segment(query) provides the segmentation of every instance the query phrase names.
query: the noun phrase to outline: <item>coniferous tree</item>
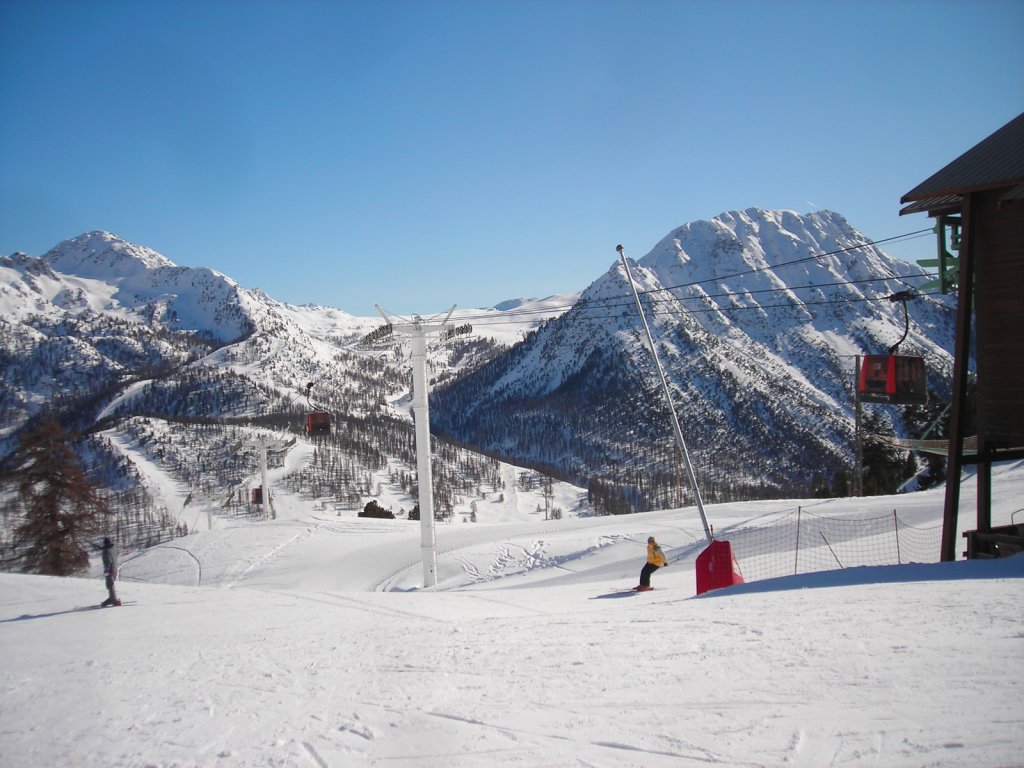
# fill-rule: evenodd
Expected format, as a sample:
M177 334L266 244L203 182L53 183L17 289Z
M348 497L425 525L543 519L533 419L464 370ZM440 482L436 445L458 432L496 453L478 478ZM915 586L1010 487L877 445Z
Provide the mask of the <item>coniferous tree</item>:
M902 481L905 468L905 453L899 449L878 440L866 440L863 449L864 475L864 496L881 495L894 493ZM864 419L864 431L869 435L894 436L893 429L875 412L868 412Z
M376 500L372 500L364 506L363 512L358 513L358 517L376 518L385 519L394 519L394 514L388 509L383 508Z
M15 555L23 572L62 576L71 575L85 570L90 562L85 546L88 538L97 534L101 526L101 515L107 513L107 509L94 484L88 480L71 446L72 438L55 420L49 419L23 437L12 463L14 468L7 476L17 487L17 503L21 521L15 528L13 540Z

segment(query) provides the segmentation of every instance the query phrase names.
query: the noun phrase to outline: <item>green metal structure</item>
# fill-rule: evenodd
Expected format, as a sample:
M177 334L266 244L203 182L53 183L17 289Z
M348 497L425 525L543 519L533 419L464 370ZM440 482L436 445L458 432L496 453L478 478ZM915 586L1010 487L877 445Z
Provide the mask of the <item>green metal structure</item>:
M937 217L935 229L937 238L938 258L918 260L917 264L927 269L937 269L938 276L936 280L930 281L920 286L919 291L926 292L937 289L942 293L955 293L959 283L959 257L951 252L959 253L961 242L961 216L945 214Z

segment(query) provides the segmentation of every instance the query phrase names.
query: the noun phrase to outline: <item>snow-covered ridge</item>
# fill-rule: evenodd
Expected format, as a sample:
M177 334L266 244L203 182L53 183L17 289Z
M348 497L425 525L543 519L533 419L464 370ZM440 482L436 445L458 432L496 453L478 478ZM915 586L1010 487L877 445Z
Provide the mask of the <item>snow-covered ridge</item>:
M176 265L152 249L130 243L111 233L103 231L93 231L62 242L42 257L57 270L86 277L112 278L123 277L142 271L149 271Z
M96 231L60 243L42 257L55 270L68 275L102 281L117 287L113 297L118 305L144 315L148 322L159 321L171 328L191 331L212 339L227 341L246 335L253 330L253 324L242 304L244 291L230 278L212 269L181 267L153 250L130 243L110 233Z
M850 381L854 354L884 351L903 334L902 309L884 297L920 282L921 269L886 257L836 213L745 210L676 228L633 265L676 399L698 458L724 483L778 489L788 482L808 483L818 471L827 478L852 459L852 402ZM297 417L301 409L325 409L353 419L385 415L409 423L408 378L402 356L356 349L355 343L384 319L352 316L340 309L286 304L210 269L177 266L163 255L96 231L64 242L39 259L19 254L0 261L0 304L11 327L11 384L4 396L10 434L30 414L70 392L85 398L98 387L112 390L94 412L108 418L169 413L197 419ZM457 308L451 320L472 325L475 333L433 353L431 380L440 387L489 360L487 368L433 397L432 422L440 432L521 465L548 466L579 484L603 473L675 475L667 464L671 441L646 344L621 264L617 261L580 294L513 300L488 309ZM910 330L902 351L925 354L938 392L944 388L953 344L951 303L942 297L921 297L910 306Z
M852 374L855 355L884 353L905 333L902 306L887 297L923 284L928 278L921 268L888 257L836 212L820 211L805 215L753 208L687 224L672 231L631 267L682 415L698 451L725 476L775 484L821 472L827 477L852 460L853 422ZM506 360L499 360L454 386L440 398L438 427L458 439L570 472L581 453L591 457L582 463L614 472L632 452L628 441L613 449L617 436L637 428L651 440L672 443L667 428L656 437L647 428L664 420L653 365L622 265L617 261L584 291L573 309L548 324ZM921 295L909 305L909 332L899 351L925 356L935 391L948 392L954 337L954 313L951 298ZM524 435L506 435L495 428L513 417L524 429ZM567 417L579 400L588 405Z
M128 243L110 233L94 232L63 242L40 258L21 254L0 258L0 282L6 386L0 394L0 409L7 417L0 429L0 456L13 449L19 429L44 408L55 408L78 432L101 430L97 476L118 475L126 460L155 503L178 520L181 503L168 499L164 488L200 483L219 508L230 491L232 500L247 499L253 472L232 456L231 448L258 426L272 425L305 439L305 414L312 410L331 412L336 427L331 436L318 442L320 467L308 470L305 460L280 479L307 487L315 474L314 491L350 509L361 509L370 491L396 512L411 509L410 484L395 484L395 477L409 475L411 420L408 397L410 381L402 354L359 349L357 341L384 322L381 317L357 317L337 308L284 304L259 289L246 289L214 270L179 266L154 251ZM513 323L502 324L508 313L492 309L457 309L451 321L474 324L475 336L432 351L432 379L441 380L516 341L531 328L565 310L562 296L516 303L522 308ZM474 469L475 482L488 486L449 498L448 514L468 514L475 499L481 516L534 516L543 499L533 491L515 496L516 472L507 469L513 487L491 489L481 476L502 485L502 469L464 450L445 459ZM146 458L128 456L123 447L139 442L161 446ZM327 476L330 467L344 462L348 471ZM196 456L211 457L197 466Z

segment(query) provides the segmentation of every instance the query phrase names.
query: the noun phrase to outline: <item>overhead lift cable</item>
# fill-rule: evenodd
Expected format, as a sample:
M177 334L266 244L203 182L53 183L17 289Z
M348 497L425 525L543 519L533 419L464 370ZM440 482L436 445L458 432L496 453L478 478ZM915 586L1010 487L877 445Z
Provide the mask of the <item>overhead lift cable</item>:
M652 295L756 273L774 270L883 243L926 236L934 231L931 227L878 240L861 243L773 265L767 265L725 275L713 276L700 280L641 291L640 295ZM577 304L565 304L539 308L505 311L499 319L490 314L460 315L460 319L471 320L481 324L509 324L517 321L508 318L513 318L553 313L560 310L567 311L573 308ZM918 277L893 275L884 278L873 278L861 281L846 281L816 285L798 286L790 286L739 293L722 293L709 296L713 298L744 295L769 291L780 291L796 289L821 288L863 282L873 282L885 280L894 280L905 283L908 278ZM592 303L589 308L615 308L632 306L627 293ZM659 299L652 297L652 301L668 301L665 299Z

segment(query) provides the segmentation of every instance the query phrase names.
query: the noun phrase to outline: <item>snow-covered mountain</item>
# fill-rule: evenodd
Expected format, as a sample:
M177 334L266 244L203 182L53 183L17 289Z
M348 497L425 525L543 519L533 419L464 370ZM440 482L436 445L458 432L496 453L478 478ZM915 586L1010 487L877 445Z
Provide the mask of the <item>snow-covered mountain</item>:
M60 244L41 258L54 270L80 279L101 281L115 288L104 309L119 308L174 330L186 330L221 341L229 341L251 333L255 329L247 311L256 308L249 294L227 276L209 269L178 266L153 250L126 242L106 232L91 232Z
M631 267L656 339L701 484L730 495L805 490L816 476L827 478L851 464L853 445L853 367L856 354L884 353L904 335L903 306L887 297L918 287L927 279L920 268L886 256L835 212L822 211L802 216L792 212L751 209L685 225L673 231ZM572 310L545 325L520 346L436 395L435 428L466 443L552 469L578 481L606 477L613 485L605 492L658 508L672 505L678 467L660 385L623 266L619 261L585 290ZM925 356L935 391L947 392L954 336L952 303L945 296L921 296L909 302L909 332L899 351Z
M244 377L250 387L265 390L246 403L245 397L214 412L178 403L168 406L182 415L205 417L267 413L265 407L274 396L294 398L306 383L339 374L338 343L357 338L376 323L333 310L294 307L277 302L259 290L245 290L228 277L209 269L176 266L163 256L104 232L92 232L62 243L39 259L19 254L0 260L0 304L12 343L5 345L7 386L4 396L3 426L8 432L45 403L72 400L127 381L145 380L148 386L124 390L119 398L102 403L103 410L83 415L83 419L130 411L129 400L149 397L171 377L204 372Z
M55 414L65 427L88 436L80 450L86 453L96 481L124 492L146 486L152 514L180 520L186 498L236 512L246 506L256 470L256 456L237 449L259 429L304 438L290 459L271 457L290 468L281 481L324 502L359 510L369 497L382 498L407 511L415 504L415 458L409 398L410 376L400 352L368 352L355 346L366 333L384 323L382 318L358 318L335 308L287 305L213 270L178 266L162 255L104 232L92 232L62 243L39 258L18 254L0 259L0 325L4 386L0 396L0 459L14 449L20 430L31 427L42 414ZM449 446L438 447L435 499L446 514L494 501L497 516L516 516L513 490L505 486L517 476L496 461ZM496 330L438 349L433 358L433 377L441 380L498 353L520 333L489 325L502 316L500 310L462 310L452 320L472 314ZM310 411L327 411L335 424L330 434L307 440L303 418ZM534 301L540 312L527 328L560 311ZM530 500L531 514L544 501Z
M44 411L56 412L68 427L88 435L90 461L99 482L117 488L177 483L182 492L154 504L180 519L184 498L216 500L218 508L240 504L252 482L256 457L235 450L256 429L304 437L303 416L312 409L331 412L335 428L281 479L295 490L351 509L380 494L406 509L414 503L415 476L408 371L400 352L367 352L354 344L383 320L356 317L337 309L286 304L210 269L177 266L162 255L104 232L91 232L60 244L40 258L18 254L0 259L0 322L4 384L0 397L0 457L12 451L18 432ZM921 269L887 257L834 212L806 215L753 209L679 227L632 267L656 333L702 488L711 499L753 497L806 489L814 476L829 477L850 463L852 447L852 355L884 351L903 334L902 307L886 297L921 283ZM680 473L663 400L623 268L618 261L581 294L508 302L487 310L457 310L453 322L472 321L475 333L433 354L431 419L436 433L519 466L533 467L585 486L608 510L676 506ZM493 501L507 514L509 501L497 502L516 473L476 453L439 443L435 478L440 509L467 511L472 500ZM943 296L911 301L909 334L900 351L925 354L938 392L943 391L953 342L951 305ZM129 448L147 446L149 465L141 467Z

